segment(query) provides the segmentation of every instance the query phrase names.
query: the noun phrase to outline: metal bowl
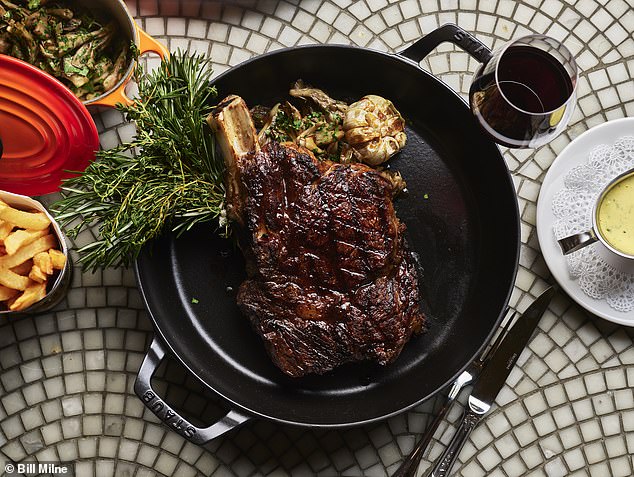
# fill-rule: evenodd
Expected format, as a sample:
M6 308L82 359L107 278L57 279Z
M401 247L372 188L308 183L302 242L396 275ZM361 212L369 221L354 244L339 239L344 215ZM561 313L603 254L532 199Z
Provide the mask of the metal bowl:
M52 229L57 239L60 249L66 258L66 263L63 269L59 271L49 283L47 293L44 298L25 309L20 311L0 310L0 316L15 316L27 314L34 314L50 310L60 302L65 296L70 285L72 272L72 262L70 258L65 236L62 231L59 225L44 206L39 202L27 196L12 193L4 191L0 191L0 199L9 205L18 209L25 210L36 210L45 213L51 222Z

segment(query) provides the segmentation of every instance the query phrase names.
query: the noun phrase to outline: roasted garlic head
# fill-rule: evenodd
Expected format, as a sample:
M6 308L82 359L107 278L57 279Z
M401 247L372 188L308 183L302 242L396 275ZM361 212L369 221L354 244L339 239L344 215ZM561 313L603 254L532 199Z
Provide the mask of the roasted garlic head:
M378 165L386 161L400 150L406 144L406 135L404 131L404 121L401 115L390 101L378 95L366 95L360 100L350 105L346 112L343 124L346 142L352 146L358 154L358 159L367 164L374 166Z

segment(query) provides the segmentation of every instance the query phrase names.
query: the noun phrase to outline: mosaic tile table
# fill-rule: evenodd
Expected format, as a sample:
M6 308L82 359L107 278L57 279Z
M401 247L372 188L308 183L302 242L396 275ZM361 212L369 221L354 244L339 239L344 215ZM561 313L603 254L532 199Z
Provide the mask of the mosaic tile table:
M384 423L337 431L299 429L256 421L200 449L162 426L132 392L132 384L152 334L131 270L110 270L93 275L77 270L69 296L53 313L0 324L0 461L75 461L77 476L313 475L380 476L391 474L425 427L436 402L431 401ZM453 22L474 33L491 47L526 33L545 33L563 41L577 58L581 71L578 107L569 130L552 143L537 150L504 151L516 183L521 214L522 245L520 267L510 305L521 311L546 285L550 274L541 256L535 232L535 209L542 178L555 157L572 139L589 128L610 119L634 115L634 5L631 0L402 0L252 1L236 2L139 0L127 3L141 25L173 50L180 48L212 56L216 73L264 51L306 43L349 43L386 51L397 51L443 23ZM496 408L472 434L455 467L456 476L624 477L634 475L634 330L612 325L590 315L562 294L556 298L498 398ZM199 387L176 363L168 363L160 373L168 401L205 421L219 412L219 402ZM444 45L425 60L423 66L464 95L476 65L465 53ZM130 137L134 130L114 111L96 115L103 148ZM439 430L420 471L439 455L460 415L457 405Z

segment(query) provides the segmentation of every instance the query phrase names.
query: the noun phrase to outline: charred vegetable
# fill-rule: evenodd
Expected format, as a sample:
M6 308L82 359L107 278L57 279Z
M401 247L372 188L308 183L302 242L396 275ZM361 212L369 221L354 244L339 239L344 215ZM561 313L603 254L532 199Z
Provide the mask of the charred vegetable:
M347 110L343 124L346 140L358 153L361 161L374 166L378 165L386 161L400 150L406 144L406 135L404 131L404 120L391 101L376 95L367 95L360 100L350 105Z
M276 104L269 112L267 119L265 109L260 105L250 110L256 125L261 128L257 139L262 146L271 140L279 142L293 142L310 150L320 159L326 159L338 162L362 162L374 166L381 164L398 152L405 144L404 120L391 101L376 95L368 95L350 105L330 97L322 90L305 85L299 79L288 93L301 101L299 108L288 102Z
M321 90L306 86L299 79L289 92L292 97L298 98L301 103L298 108L289 102L276 104L266 115L262 106L257 106L250 111L256 125L260 129L258 140L261 146L272 140L279 142L293 142L306 148L313 152L318 159L326 159L338 162L352 162L352 150L341 142L344 136L343 125L343 117L347 108L346 103L334 100Z
M95 98L111 88L121 79L129 62L130 54L128 42L119 33L116 23L104 21L98 14L67 1L31 0L0 0L0 53L10 55L30 63L61 80L79 98L85 101Z
M398 111L390 101L377 95L369 95L350 105L332 98L322 90L306 85L299 79L288 92L301 103L296 107L290 102L279 103L269 110L259 105L252 108L250 112L256 126L259 130L258 141L261 147L270 141L295 143L311 151L318 159L344 163L363 162L372 166L378 166L398 152L405 144L404 120ZM382 174L393 183L395 194L401 191L407 186L399 173L378 168Z

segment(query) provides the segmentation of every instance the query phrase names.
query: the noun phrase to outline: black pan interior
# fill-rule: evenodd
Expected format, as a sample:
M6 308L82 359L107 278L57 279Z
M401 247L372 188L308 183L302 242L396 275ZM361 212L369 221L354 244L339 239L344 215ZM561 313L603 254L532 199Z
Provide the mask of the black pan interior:
M391 99L407 120L408 143L400 155L392 160L389 166L400 171L408 184L408 192L396 199L397 213L407 226L409 246L418 258L423 309L428 317L428 333L411 340L395 363L384 367L369 363L349 364L325 375L294 379L285 376L270 361L259 338L235 305L235 291L245 277L242 257L231 241L220 239L209 226L202 226L178 238L166 234L145 250L137 263L138 281L158 331L174 353L193 374L236 406L267 418L303 425L331 426L357 424L386 417L419 403L449 383L469 363L498 324L509 297L516 270L519 246L519 223L514 188L500 151L480 130L464 102L453 91L409 61L387 54L343 46L314 46L281 51L257 58L225 73L215 80L220 99L231 93L242 95L250 106L260 104L271 106L278 100L286 100L289 86L298 78L327 91L333 97L351 101L373 92Z

